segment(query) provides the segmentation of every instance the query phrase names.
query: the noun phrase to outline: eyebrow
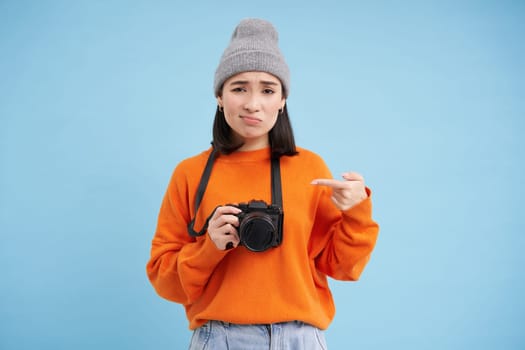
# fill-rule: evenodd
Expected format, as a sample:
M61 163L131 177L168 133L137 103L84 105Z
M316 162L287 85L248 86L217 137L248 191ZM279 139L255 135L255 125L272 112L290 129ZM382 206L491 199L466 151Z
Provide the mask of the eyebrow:
M249 84L249 81L243 80L238 80L230 83L230 85L244 85ZM262 85L266 85L277 86L278 84L277 82L271 81L260 81L261 86Z

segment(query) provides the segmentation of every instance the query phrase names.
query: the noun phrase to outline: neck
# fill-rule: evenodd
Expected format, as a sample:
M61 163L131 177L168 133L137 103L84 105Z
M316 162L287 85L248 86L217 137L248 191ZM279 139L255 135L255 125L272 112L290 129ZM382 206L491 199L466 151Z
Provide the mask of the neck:
M269 146L269 141L268 137L261 137L263 138L249 139L244 139L243 141L243 145L237 150L240 151L253 151L261 149L268 148Z

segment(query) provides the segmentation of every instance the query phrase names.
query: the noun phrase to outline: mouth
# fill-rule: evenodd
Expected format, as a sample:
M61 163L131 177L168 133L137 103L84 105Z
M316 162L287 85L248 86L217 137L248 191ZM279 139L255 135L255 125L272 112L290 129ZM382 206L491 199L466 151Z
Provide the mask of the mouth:
M247 124L252 125L260 124L259 123L263 121L262 120L256 117L252 116L246 116L240 115L241 119Z

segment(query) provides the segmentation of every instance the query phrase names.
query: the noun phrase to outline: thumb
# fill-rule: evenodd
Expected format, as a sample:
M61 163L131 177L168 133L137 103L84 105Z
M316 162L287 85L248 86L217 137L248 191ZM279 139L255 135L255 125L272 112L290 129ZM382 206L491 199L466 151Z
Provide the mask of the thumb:
M343 173L342 176L345 180L350 181L360 181L364 182L364 180L363 176L358 173L354 172L345 172L347 173Z

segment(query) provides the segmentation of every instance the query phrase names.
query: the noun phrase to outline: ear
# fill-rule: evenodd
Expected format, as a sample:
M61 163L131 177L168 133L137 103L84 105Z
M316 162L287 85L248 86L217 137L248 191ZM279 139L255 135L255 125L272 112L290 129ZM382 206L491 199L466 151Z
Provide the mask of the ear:
M223 104L221 96L217 96L217 103L219 107L223 108Z
M281 110L285 108L284 107L286 104L286 98L284 98L282 99Z

